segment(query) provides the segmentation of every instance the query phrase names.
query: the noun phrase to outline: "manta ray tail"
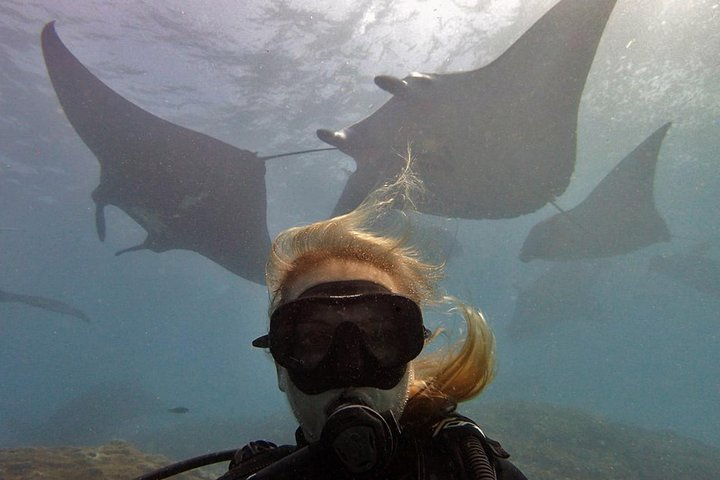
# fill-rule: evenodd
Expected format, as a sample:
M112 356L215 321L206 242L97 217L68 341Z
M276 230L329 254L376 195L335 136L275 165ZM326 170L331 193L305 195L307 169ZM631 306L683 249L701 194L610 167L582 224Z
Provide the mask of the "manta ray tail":
M115 256L119 256L126 253L136 251L147 249L147 248L144 244L140 244L135 246L130 247L120 250L115 253Z

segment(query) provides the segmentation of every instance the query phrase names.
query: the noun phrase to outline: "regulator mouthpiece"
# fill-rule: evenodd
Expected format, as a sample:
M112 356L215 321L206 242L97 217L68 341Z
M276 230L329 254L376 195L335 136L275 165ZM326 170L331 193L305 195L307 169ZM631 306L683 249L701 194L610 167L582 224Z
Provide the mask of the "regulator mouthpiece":
M400 434L400 428L393 414L389 411L382 414L365 405L352 403L340 405L331 413L321 434L320 443L330 452L334 454L339 465L349 472L354 475L366 475L370 476L387 466L395 453Z

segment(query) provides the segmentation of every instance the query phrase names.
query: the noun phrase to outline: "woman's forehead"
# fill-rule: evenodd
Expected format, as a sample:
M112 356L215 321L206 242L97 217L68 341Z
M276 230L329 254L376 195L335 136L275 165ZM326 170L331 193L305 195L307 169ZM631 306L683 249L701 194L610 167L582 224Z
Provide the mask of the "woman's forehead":
M371 264L354 260L336 259L330 259L314 265L294 277L291 283L285 286L286 292L284 296L286 301L296 299L301 293L318 284L329 282L351 280L368 280L384 286L392 292L400 293L400 283L388 273Z

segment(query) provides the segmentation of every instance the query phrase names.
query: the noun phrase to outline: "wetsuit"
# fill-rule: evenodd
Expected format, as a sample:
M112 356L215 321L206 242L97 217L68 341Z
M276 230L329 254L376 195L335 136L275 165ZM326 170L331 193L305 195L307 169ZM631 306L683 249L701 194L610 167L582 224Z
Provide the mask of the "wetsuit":
M339 469L331 460L331 455L317 454L310 460L294 464L278 474L267 478L318 479L442 480L528 480L508 459L509 455L499 443L485 436L475 422L454 412L446 416L419 424L404 427L392 459L386 467L370 475L353 475ZM297 446L284 445L280 447L265 441L252 442L238 451L230 465L229 471L217 480L244 480L259 472L271 465L278 467L280 462L307 445L300 429L296 433Z

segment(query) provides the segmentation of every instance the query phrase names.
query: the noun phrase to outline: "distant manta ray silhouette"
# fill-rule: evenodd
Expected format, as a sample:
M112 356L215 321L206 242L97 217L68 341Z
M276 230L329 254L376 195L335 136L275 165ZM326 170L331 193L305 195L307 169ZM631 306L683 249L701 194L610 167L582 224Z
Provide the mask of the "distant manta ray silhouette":
M700 292L720 298L720 261L701 254L689 253L691 254L677 254L659 255L651 258L649 265L650 271L658 272L695 289Z
M138 379L123 379L121 380L106 380L101 383L92 385L79 393L76 397L58 405L57 401L52 403L58 406L46 417L34 415L6 418L7 426L21 444L38 445L76 445L95 444L109 441L131 422L146 415L163 414L167 408L157 395L149 392Z
M515 340L523 340L545 332L560 324L592 319L600 315L601 303L595 298L594 293L600 274L604 269L603 264L592 261L565 262L550 264L537 279L527 286L522 288L518 287L512 317L506 328L508 335Z
M521 249L520 258L524 262L535 259L556 260L572 260L603 257L629 253L651 244L670 240L670 233L666 224L655 208L653 189L656 166L660 147L671 124L668 122L659 128L619 163L595 188L584 201L572 209L555 215L532 227Z
M60 301L44 297L31 295L18 294L0 290L0 302L15 303L19 303L53 312L72 316L89 323L90 319L84 312L77 308Z
M392 178L402 166L394 152L403 151L410 142L417 157L416 168L430 193L417 204L421 212L460 218L508 218L535 211L565 191L575 164L578 105L602 33L616 0L561 0L499 58L483 68L468 72L445 74L414 74L402 79L386 76L375 77L376 84L394 96L371 116L338 132L318 130L319 138L355 158L357 169L349 179L333 213L344 213L358 205L374 187ZM264 264L270 246L266 217L265 160L272 157L263 157L164 120L136 106L111 90L78 61L59 39L52 21L43 28L41 43L49 75L67 118L101 164L101 182L92 195L96 205L96 228L101 241L106 237L104 206L117 205L148 232L143 244L119 251L184 249L198 252L243 278L264 284Z

